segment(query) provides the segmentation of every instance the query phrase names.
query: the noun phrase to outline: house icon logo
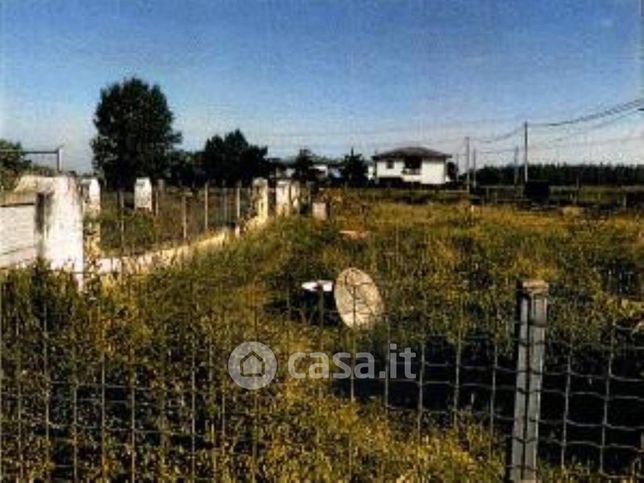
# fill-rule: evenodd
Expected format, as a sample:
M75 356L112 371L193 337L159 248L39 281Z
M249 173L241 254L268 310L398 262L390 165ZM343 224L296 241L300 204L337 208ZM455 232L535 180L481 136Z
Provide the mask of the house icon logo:
M262 388L266 386L271 382L275 375L277 370L277 360L272 350L266 345L256 341L249 341L238 345L231 353L228 360L228 370L230 375L234 382L245 389L254 390Z

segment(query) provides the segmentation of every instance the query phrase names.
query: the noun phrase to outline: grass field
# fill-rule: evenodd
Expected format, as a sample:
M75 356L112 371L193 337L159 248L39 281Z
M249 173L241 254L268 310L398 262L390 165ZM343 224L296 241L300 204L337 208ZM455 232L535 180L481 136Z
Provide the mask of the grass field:
M320 222L306 218L283 219L219 251L202 254L184 265L156 270L146 277L133 276L116 284L90 278L86 294L75 293L64 276L15 272L3 281L3 315L6 324L26 324L22 330L5 336L5 391L29 400L20 440L6 440L3 450L5 474L18 474L18 469L36 479L48 474L65 479L72 448L58 444L58 453L47 452L38 417L45 388L42 365L42 320L48 322L49 378L59 381L58 403L48 411L61 427L58 437L74 441L74 450L85 458L77 469L82 478L110 477L247 479L252 472L258 479L344 481L388 480L497 481L504 475L504 446L495 429L473 415L467 404L449 408L447 422L392 396L392 404L382 405L380 393L364 390L353 399L345 389L325 382L289 379L281 362L276 382L263 391L249 393L234 385L225 372L227 355L238 342L258 339L272 346L282 363L293 350L318 350L330 353L339 350L379 350L386 336L401 345L417 345L436 335L454 343L468 333L488 333L508 350L515 305L516 280L540 277L551 284L553 306L548 338L601 346L605 327L611 323L629 326L641 317L642 288L640 276L644 254L644 237L637 213L587 217L572 213L522 211L512 208L447 205L412 206L385 202L371 204L361 194L338 190L326 194L333 202L333 221ZM348 265L369 271L383 294L388 324L357 336L339 323L330 306L324 326L317 323L316 303L300 289L303 281L336 277ZM100 397L91 387L103 376L105 419L101 419L70 395L82 393L87 400ZM544 476L588 480L592 466L562 473L544 460ZM18 430L9 424L4 433Z

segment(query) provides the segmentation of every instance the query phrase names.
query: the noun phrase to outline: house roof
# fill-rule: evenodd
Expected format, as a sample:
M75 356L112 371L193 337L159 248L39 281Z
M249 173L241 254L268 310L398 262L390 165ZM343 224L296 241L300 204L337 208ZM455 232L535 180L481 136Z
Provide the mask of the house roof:
M451 157L451 155L423 147L409 146L411 147L404 147L391 150L378 154L374 155L372 159L377 160L393 158L418 157L423 158L443 158L445 159Z

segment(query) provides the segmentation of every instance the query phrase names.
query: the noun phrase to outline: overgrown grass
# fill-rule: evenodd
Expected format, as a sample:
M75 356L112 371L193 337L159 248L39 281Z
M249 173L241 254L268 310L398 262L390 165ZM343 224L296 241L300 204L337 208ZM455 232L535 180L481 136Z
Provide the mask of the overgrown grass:
M300 289L303 281L336 277L342 269L352 265L370 272L383 292L392 337L400 344L421 342L428 334L441 334L452 340L469 331L486 331L501 340L509 337L513 316L516 279L540 277L551 283L555 307L548 336L598 342L607 322L630 323L642 315L621 302L642 297L639 276L644 248L639 220L630 216L592 219L496 208L475 209L459 205L405 206L383 203L370 206L346 193L335 197L334 221L323 223L308 219L286 219L214 253L204 253L181 265L157 269L148 275L127 277L118 283L96 278L88 280L85 294L77 294L70 279L36 267L32 272L12 272L4 282L3 320L7 327L22 327L5 337L5 391L19 390L31 401L41 400L46 388L42 365L42 326L47 321L50 358L49 378L86 391L106 373L107 383L124 389L112 389L107 398L126 400L126 404L108 411L109 425L122 431L108 431L103 461L97 457L98 433L80 426L75 436L91 462L81 476L118 478L128 473L128 387L139 386L138 396L153 409L136 414L138 428L150 428L151 436L141 436L136 451L139 478L185 478L194 466L197 476L208 477L215 467L219 479L247 479L250 473L263 480L296 480L351 481L382 480L497 481L503 476L503 448L488 430L464 414L447 427L418 422L415 411L401 407L392 412L374 400L350 400L345 393L323 382L291 380L286 376L284 360L293 350L347 350L349 331L330 315L329 325L322 329L313 320L312 303ZM274 348L281 363L276 382L260 392L250 393L235 386L226 373L227 355L240 341L259 340ZM5 447L4 456L14 470L23 462L32 478L45 477L43 433L36 431L23 435L22 447L32 447L31 455L20 454L16 443ZM51 415L69 428L72 401L64 390ZM377 345L383 326L357 339L357 348ZM193 454L189 435L194 421L202 437ZM343 228L367 233L356 241L339 233ZM199 406L196 416L190 409L193 395ZM96 422L90 411L79 417ZM33 415L43 407L34 402Z

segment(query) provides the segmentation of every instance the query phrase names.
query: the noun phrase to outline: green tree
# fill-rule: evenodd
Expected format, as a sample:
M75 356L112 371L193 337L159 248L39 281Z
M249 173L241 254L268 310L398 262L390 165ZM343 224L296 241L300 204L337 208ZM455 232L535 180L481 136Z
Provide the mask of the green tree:
M15 143L0 138L0 189L5 190L12 189L20 175L29 168L31 163L24 158L24 154L20 143Z
M247 183L255 177L266 177L270 170L270 165L266 158L267 148L250 144L240 130L235 130L222 137L218 135L213 136L206 141L202 155L203 170L207 180L231 183L240 181Z
M195 188L204 183L205 176L201 159L201 153L196 153L180 150L176 150L171 154L169 162L169 181L172 185L186 187Z
M345 183L350 186L364 186L367 181L367 166L361 154L355 154L352 148L351 152L344 157L341 168L342 177Z
M293 179L303 182L312 181L316 180L317 174L314 168L314 154L308 149L301 149L298 154L293 164Z
M105 177L107 184L121 189L132 187L136 176L148 176L154 179L166 177L171 154L175 145L181 141L181 134L173 129L172 125L174 117L169 107L165 96L158 85L151 86L140 79L134 77L111 85L101 91L100 99L95 112L94 123L98 132L91 144L94 154L94 168Z

